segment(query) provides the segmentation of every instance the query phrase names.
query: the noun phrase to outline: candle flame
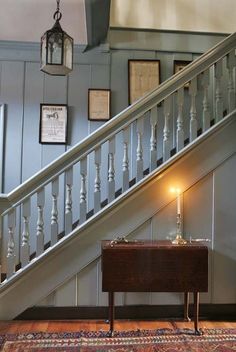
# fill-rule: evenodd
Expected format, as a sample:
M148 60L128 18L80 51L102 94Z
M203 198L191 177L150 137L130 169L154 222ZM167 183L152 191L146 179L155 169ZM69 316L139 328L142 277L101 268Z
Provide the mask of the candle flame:
M179 188L171 187L170 190L171 193L174 193L178 195L181 193L181 189Z

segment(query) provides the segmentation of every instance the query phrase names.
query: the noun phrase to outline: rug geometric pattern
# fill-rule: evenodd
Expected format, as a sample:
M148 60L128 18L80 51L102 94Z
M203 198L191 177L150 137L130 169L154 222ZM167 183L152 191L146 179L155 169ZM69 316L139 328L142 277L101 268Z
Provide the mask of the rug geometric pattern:
M202 330L202 335L199 336L195 335L193 330L189 329L174 330L170 329L160 329L156 330L116 331L113 337L107 337L107 331L98 331L94 332L84 331L65 333L40 333L8 334L0 336L0 351L7 352L73 352L77 351L82 352L204 352L236 352L236 329L206 329Z

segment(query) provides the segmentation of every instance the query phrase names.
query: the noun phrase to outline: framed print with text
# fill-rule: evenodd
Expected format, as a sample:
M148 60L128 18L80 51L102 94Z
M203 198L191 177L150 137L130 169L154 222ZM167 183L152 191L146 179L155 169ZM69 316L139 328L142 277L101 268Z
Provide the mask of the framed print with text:
M133 103L157 87L160 83L160 60L128 60L128 80L129 88L128 86L129 92L129 104Z
M67 144L67 130L68 110L68 106L65 104L40 104L40 115L39 138L39 142L43 144Z
M88 92L88 119L92 121L106 121L110 119L110 111L111 91L108 89L89 89Z

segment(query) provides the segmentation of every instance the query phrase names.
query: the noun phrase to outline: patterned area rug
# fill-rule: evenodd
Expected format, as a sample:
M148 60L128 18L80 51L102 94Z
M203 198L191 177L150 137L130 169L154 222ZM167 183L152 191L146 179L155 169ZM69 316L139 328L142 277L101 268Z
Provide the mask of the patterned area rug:
M179 330L161 329L156 330L144 330L115 332L114 337L107 337L107 332L102 331L94 332L82 331L74 333L33 333L13 335L8 334L0 336L0 351L9 352L17 351L18 352L44 352L61 351L68 352L72 351L87 352L191 352L225 352L236 351L236 329L204 329L201 336L196 336L192 330L188 329Z

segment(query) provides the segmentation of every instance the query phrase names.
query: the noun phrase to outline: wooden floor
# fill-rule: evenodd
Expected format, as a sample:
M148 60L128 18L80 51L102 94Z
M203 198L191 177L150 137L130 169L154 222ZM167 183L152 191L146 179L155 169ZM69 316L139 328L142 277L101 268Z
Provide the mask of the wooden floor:
M62 321L0 321L0 334L9 333L38 332L73 332L81 330L93 331L100 330L109 330L109 325L101 320L88 320L90 321L82 320L64 320ZM193 328L193 322L184 322L171 320L167 321L145 321L123 320L116 320L114 326L114 330L126 330L147 329L168 328L172 329L181 328ZM236 328L236 322L231 322L223 321L218 322L212 321L199 321L199 328Z

